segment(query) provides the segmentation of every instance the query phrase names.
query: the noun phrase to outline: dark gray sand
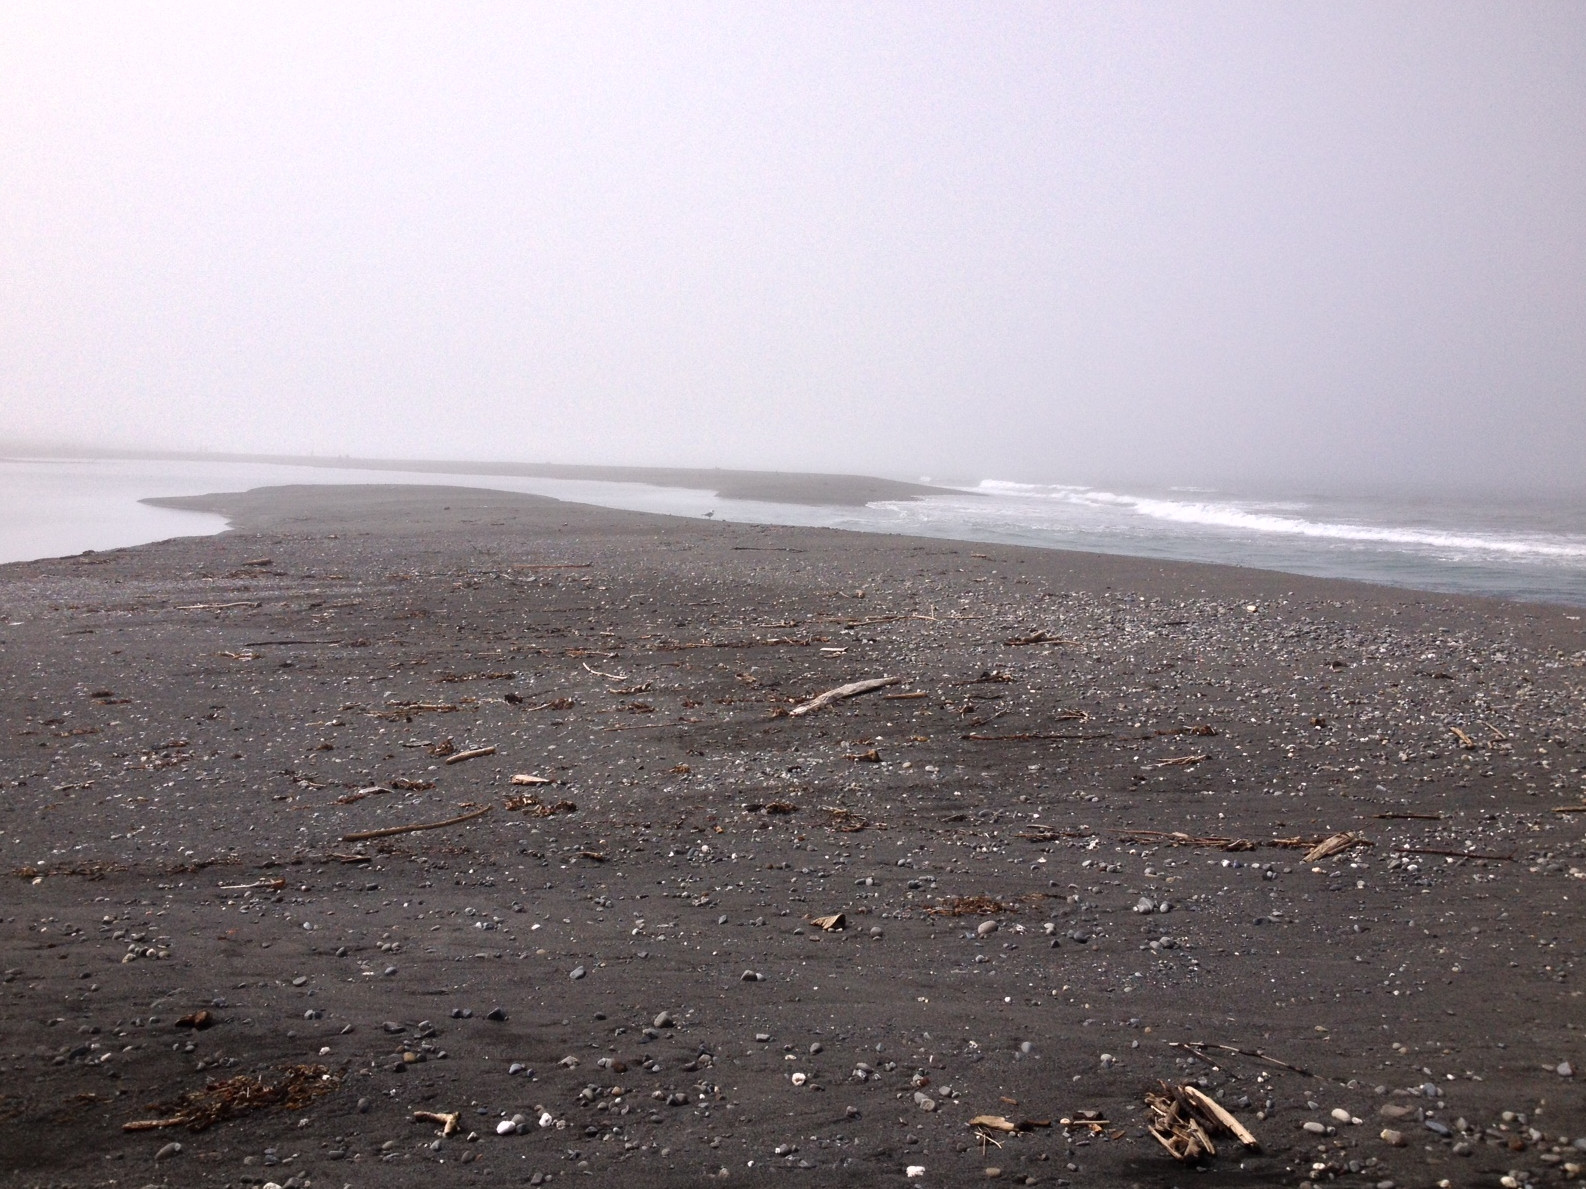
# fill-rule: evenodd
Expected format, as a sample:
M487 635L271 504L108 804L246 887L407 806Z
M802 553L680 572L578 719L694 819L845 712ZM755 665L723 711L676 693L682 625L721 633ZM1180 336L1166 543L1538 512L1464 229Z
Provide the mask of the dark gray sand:
M464 489L290 488L185 501L235 518L227 535L0 568L5 755L0 803L0 1169L10 1185L328 1186L737 1183L962 1185L986 1180L1100 1186L1553 1184L1586 1164L1581 815L1586 727L1586 636L1576 612L1230 569L812 530L683 522ZM1259 1153L1225 1137L1203 1172L1176 1164L1146 1132L1142 1092L1163 1080L1201 1085L1256 1134ZM123 1131L128 1121L180 1118L182 1096L245 1074L272 1085L306 1064L294 1105L266 1105L208 1126ZM787 713L821 690L875 676L901 683L800 716ZM1316 841L1346 831L1362 844L1313 861L1273 840ZM1037 1125L983 1144L967 1124L981 1113ZM346 835L466 816L455 826L354 841ZM413 1112L460 1113L451 1137Z

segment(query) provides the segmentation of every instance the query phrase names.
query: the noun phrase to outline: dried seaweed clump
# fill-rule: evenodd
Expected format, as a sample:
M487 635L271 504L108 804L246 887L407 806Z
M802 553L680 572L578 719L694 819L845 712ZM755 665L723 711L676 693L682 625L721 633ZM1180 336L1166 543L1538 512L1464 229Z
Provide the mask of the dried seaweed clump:
M301 1110L339 1086L343 1075L320 1065L301 1064L284 1067L272 1082L252 1075L240 1075L221 1081L211 1081L201 1089L187 1092L172 1103L152 1107L161 1118L131 1121L123 1125L124 1132L184 1126L197 1133L215 1124L258 1110L274 1107L290 1111Z

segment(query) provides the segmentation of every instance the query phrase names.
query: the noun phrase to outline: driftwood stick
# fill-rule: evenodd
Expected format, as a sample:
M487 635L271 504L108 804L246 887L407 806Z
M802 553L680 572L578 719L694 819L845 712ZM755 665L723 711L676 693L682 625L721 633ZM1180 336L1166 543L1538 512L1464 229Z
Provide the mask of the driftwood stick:
M434 1112L419 1110L414 1110L414 1122L425 1121L439 1123L443 1125L442 1136L451 1136L458 1130L460 1121L460 1112Z
M127 1132L136 1132L161 1129L186 1125L190 1121L185 1115L170 1119L135 1120L127 1122L122 1125L122 1131Z
M899 677L881 678L864 680L843 685L827 691L795 707L788 712L791 717L798 717L810 714L838 700L849 698L901 683L903 679Z
M1187 1084L1182 1087L1182 1092L1197 1107L1209 1114L1238 1139L1245 1147L1255 1150L1260 1148L1259 1141L1239 1120L1208 1095L1195 1086Z
M354 842L408 833L448 827L475 819L489 812L492 807L488 805L471 812L440 821L398 826L343 835L343 842Z
M481 757L496 754L497 748L493 745L462 751L446 758L444 762L450 765Z

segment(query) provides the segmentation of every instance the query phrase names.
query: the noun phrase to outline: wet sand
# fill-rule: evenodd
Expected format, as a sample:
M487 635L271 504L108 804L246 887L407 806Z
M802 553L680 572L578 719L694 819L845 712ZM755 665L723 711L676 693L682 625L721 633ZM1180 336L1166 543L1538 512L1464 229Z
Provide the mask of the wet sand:
M1578 612L1210 566L646 516L469 489L303 487L175 501L232 517L231 533L0 568L5 757L0 815L0 1176L10 1185L383 1185L611 1183L971 1184L1204 1185L1559 1183L1586 1159L1580 971L1586 814L1554 812L1586 796L1586 638ZM1200 1084L1258 1137L1258 1153L1225 1138L1202 1174L1175 1163L1145 1131L1142 1091L1162 1080ZM323 1065L322 1096L193 1129L122 1130L127 1121L170 1119L207 1081ZM789 713L821 690L880 676L900 682L802 716ZM983 1113L1033 1125L983 1144L967 1124ZM1355 846L1306 862L1304 846L1343 832ZM451 827L349 840L352 835L462 817ZM460 1112L451 1137L413 1111Z

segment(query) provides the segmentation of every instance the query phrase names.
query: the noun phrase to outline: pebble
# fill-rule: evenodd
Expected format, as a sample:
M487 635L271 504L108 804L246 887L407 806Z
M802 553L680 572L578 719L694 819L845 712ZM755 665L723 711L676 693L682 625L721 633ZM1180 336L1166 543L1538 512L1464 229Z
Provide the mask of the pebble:
M998 922L994 920L985 920L980 923L975 930L978 937L986 937L998 931L999 927Z
M671 1028L676 1026L675 1018L668 1011L663 1011L656 1015L653 1021L653 1027L658 1028Z
M1351 1122L1352 1118L1350 1112L1341 1108L1334 1108L1330 1113L1331 1117L1337 1122L1347 1124Z
M517 1133L517 1126L509 1119L501 1119L496 1126L496 1134L503 1136Z
M384 970L384 975L388 977L395 976L398 972L398 968L395 966L387 966Z
M1400 1147L1405 1146L1406 1142L1402 1132L1395 1129L1385 1128L1380 1132L1380 1137L1383 1141L1391 1146Z
M164 1160L180 1154L183 1150L183 1145L179 1142L171 1142L166 1144L158 1150L155 1156L156 1161Z
M791 1076L791 1081L794 1086L802 1086L807 1082L808 1078L806 1074L802 1072L794 1072Z
M1302 1128L1308 1133L1316 1135L1325 1135L1327 1130L1327 1126L1315 1120L1309 1120L1302 1123Z
M1132 911L1138 914L1147 914L1155 912L1157 909L1156 903L1148 897L1141 897L1133 907Z
M924 1165L908 1165L905 1170L906 1177L910 1179L917 1179L923 1177L926 1170Z
M584 978L587 972L584 966L581 965L574 968L569 974L570 979L576 981Z
M504 1009L498 1006L491 1009L486 1018L491 1021L498 1022L503 1022L507 1020L507 1014Z
M754 982L763 981L765 976L759 972L751 970L745 970L741 976L741 981L746 982Z
M884 930L878 926L870 928L870 936L874 939L880 939L884 937Z
M1574 1071L1570 1062L1564 1061L1557 1066L1555 1072L1561 1077L1568 1078L1573 1076Z
M308 980L306 976L300 975L295 977L291 980L293 987L301 987L307 984Z
M915 1102L920 1109L929 1112L934 1111L937 1105L936 1100L921 1090L916 1090L913 1096Z
M522 1063L518 1062L513 1062L510 1066L508 1072L510 1076L516 1075L525 1071L528 1067Z
M1433 1119L1428 1119L1423 1122L1426 1129L1444 1138L1449 1138L1452 1134L1451 1129L1445 1124L1439 1120Z

